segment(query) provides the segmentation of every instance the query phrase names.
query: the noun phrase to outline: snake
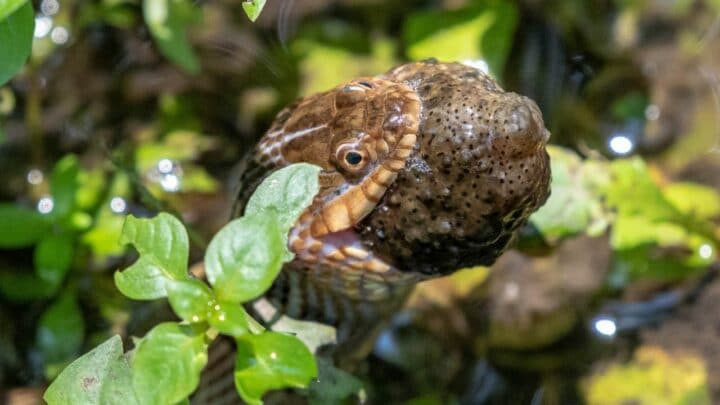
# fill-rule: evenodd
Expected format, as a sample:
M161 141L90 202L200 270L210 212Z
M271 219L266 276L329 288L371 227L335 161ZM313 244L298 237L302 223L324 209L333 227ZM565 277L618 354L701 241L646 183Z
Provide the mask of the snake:
M375 77L360 77L326 91L296 100L278 113L269 129L245 157L232 215L241 216L254 190L274 171L300 161L320 166L319 191L288 232L288 247L295 257L284 266L265 297L278 312L293 318L324 323L336 327L336 344L331 353L334 362L347 370L368 354L375 339L419 282L453 273L462 267L489 266L512 244L522 225L549 198L551 172L546 145L550 136L538 105L527 97L504 90L491 76L473 66L428 60L403 64ZM231 376L234 363L231 344L224 341L210 349L210 358L193 403L229 404L238 402Z
M550 192L550 165L545 146L550 136L538 105L527 97L503 90L497 82L482 70L463 64L428 60L400 65L379 76L357 78L327 91L300 98L282 110L247 157L233 214L239 217L254 189L273 171L294 163L310 163L320 167L319 192L288 233L288 246L295 258L285 265L266 297L283 313L294 318L318 321L338 327L338 341L352 341L353 332L363 333L397 310L417 282L451 273L463 267L489 265L508 248L526 219L546 201Z

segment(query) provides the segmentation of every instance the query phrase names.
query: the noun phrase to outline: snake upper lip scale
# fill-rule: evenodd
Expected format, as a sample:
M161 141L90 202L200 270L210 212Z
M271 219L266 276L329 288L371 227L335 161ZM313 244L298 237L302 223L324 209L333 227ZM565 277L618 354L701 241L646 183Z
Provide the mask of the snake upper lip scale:
M526 97L503 90L491 77L470 66L431 60L401 65L377 77L356 79L326 92L302 98L280 112L273 124L255 148L242 179L236 214L242 214L242 208L256 186L271 171L295 162L306 162L321 166L320 192L289 233L289 246L296 256L285 268L271 292L291 316L334 322L351 315L347 307L358 303L385 302L422 279L443 275L465 266L491 264L507 247L519 227L549 196L550 166L545 146L549 136L537 105Z

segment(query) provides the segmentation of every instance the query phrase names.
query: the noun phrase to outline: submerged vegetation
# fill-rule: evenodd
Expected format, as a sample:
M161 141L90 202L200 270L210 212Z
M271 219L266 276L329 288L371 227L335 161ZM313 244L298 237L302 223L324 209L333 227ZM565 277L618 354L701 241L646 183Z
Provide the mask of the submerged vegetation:
M716 331L720 316L708 309L720 290L717 273L720 242L720 39L716 29L720 11L718 1L598 1L422 0L264 1L194 3L186 0L56 1L0 0L0 324L0 397L10 403L24 395L54 403L164 403L184 402L198 386L210 343L224 335L237 342L235 384L246 403L259 402L266 391L311 385L301 392L313 403L327 403L354 396L376 403L528 403L539 396L543 403L712 403L720 400L719 338ZM238 305L262 295L290 255L285 246L288 227L316 191L315 167L300 165L278 172L252 197L245 216L227 224L238 163L278 110L294 99L363 75L375 75L400 62L428 58L463 61L490 73L506 88L537 100L551 132L552 194L545 206L531 217L514 246L491 269L473 268L421 285L379 339L371 356L351 375L330 366L291 335L264 329Z

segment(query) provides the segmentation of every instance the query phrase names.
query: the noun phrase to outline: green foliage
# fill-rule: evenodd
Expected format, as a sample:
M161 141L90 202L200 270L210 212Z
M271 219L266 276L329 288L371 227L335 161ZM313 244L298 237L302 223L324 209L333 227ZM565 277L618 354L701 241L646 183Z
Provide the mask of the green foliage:
M0 57L0 86L4 84L23 67L31 52L35 20L32 3L25 0L9 0L0 3L0 43L2 46Z
M270 214L276 217L279 226L283 229L288 229L294 224L301 213L312 202L314 195L307 193L306 190L314 190L318 188L318 176L321 168L305 163L297 163L283 170L272 173L256 190L250 198L245 209L246 215L250 216Z
M54 377L65 362L72 360L78 352L83 341L85 325L80 309L73 294L65 293L44 312L40 320L37 332L36 342L45 362L47 375Z
M309 387L309 402L314 405L342 403L342 401L357 395L363 388L362 381L351 374L334 366L331 359L321 357L317 357L318 369L318 377L314 383Z
M354 27L335 21L312 26L305 30L303 37L293 43L293 50L301 59L299 65L300 70L305 79L300 92L304 95L327 90L337 85L357 77L374 75L379 72L386 71L398 62L396 58L396 43L389 38L379 38L371 43L356 31Z
M554 244L564 238L584 232L594 235L602 233L608 224L608 213L604 210L598 194L594 191L593 183L598 181L598 176L602 176L602 171L594 170L593 165L584 162L573 152L559 147L549 146L548 151L551 157L552 185L552 192L546 204L530 217L530 221L543 235L547 242Z
M403 28L403 38L408 45L407 52L410 59L417 60L434 57L442 61L484 60L493 74L498 77L502 75L506 59L509 53L518 17L518 12L515 6L509 2L499 1L484 2L474 1L467 8L442 12L421 12L411 15Z
M153 404L174 404L184 399L194 391L199 383L200 372L207 362L207 347L203 328L198 325L182 325L174 323L162 323L153 328L139 343L135 351L132 362L132 385L140 403Z
M140 219L130 216L125 221L120 242L126 244L131 243L141 256L136 264L158 269L167 279L182 279L187 277L187 265L189 245L187 233L181 222L169 214L162 213L153 219Z
M616 364L602 369L586 380L584 385L587 401L590 405L616 405L632 403L640 405L662 404L685 405L708 405L712 403L708 381L708 365L706 361L689 351L686 353L668 352L659 347L651 346L640 346L627 364Z
M244 400L250 404L260 404L262 395L270 390L286 387L305 387L311 379L317 375L317 366L313 357L301 341L290 335L274 332L265 332L258 335L244 335L237 339L237 348L236 369L234 374L236 387Z
M283 244L282 233L275 217L272 213L264 213L259 215L249 216L233 221L223 228L213 240L208 247L205 258L205 263L208 280L213 286L220 300L231 302L245 302L257 297L269 288L282 266L285 248ZM257 272L257 268L268 269L263 272Z
M683 279L705 269L716 259L720 233L711 221L720 217L720 196L715 190L695 184L679 182L660 186L644 161L639 158L620 159L610 162L593 159L581 160L573 152L550 146L553 177L552 194L546 205L531 216L530 221L542 234L546 242L555 245L563 239L582 233L597 235L610 226L610 243L613 250L613 269L609 282L614 287L619 288L638 278L670 281Z
M208 286L199 280L190 279L188 280L180 280L167 283L168 298L172 308L177 315L184 320L195 322L206 319L209 314L208 307L214 303L213 293Z
M14 204L0 203L0 248L16 248L30 246L36 243L46 232L50 225L46 218L36 211L27 209Z
M0 2L0 21L5 19L12 14L22 6L26 4L28 0L5 0L2 2Z
M132 384L130 367L127 358L123 355L122 340L116 335L76 360L63 371L46 391L43 397L48 404L68 405L79 404L134 405L139 403L133 392L126 389Z
M51 175L50 182L51 193L53 200L53 206L52 215L59 220L67 218L75 206L75 200L78 187L78 177L80 170L78 161L76 156L72 155L68 155L56 163Z
M616 213L613 232L611 236L611 244L616 253L613 277L610 282L617 287L622 286L627 280L642 277L647 277L664 280L681 279L702 270L715 260L717 248L720 244L716 238L707 217L702 217L702 211L694 210L687 204L680 209L667 198L664 191L652 179L652 175L643 161L637 158L614 161L610 165L611 180L602 190L606 202ZM688 200L718 200L717 193L713 198L710 190L702 187L692 188L680 186L687 194L683 197ZM679 189L670 187L669 194L676 194Z
M71 265L74 253L73 238L69 235L55 235L52 234L40 240L34 251L35 270L38 277L43 280L53 285L59 285L65 277Z
M99 370L116 370L122 381L132 380L131 384L119 385L109 381L108 372L98 376L98 385L112 384L112 398L123 393L141 403L173 404L185 400L197 387L202 369L206 365L208 344L219 332L235 337L239 346L235 379L240 394L246 402L257 403L266 391L286 387L305 387L318 372L312 353L294 336L266 331L246 313L241 304L263 293L272 283L283 262L292 258L287 251L287 234L299 215L311 202L318 189L318 167L301 163L280 170L264 181L252 198L252 207L245 216L229 223L213 239L205 254L206 269L212 288L188 274L187 265L189 243L187 233L181 222L171 215L162 213L152 219L139 219L128 215L120 241L133 245L139 254L138 260L128 268L115 274L116 286L127 296L138 299L154 299L167 296L175 313L183 319L183 323L161 323L138 342L130 363L130 372L119 359L118 350L108 346L101 359L106 363ZM45 398L50 404L61 403L56 384L64 384L73 393L72 386L77 384L77 378L90 372L86 367L97 366L83 358L69 367L50 388ZM97 394L83 403L98 404L102 398Z
M243 0L242 6L248 17L252 22L256 21L265 5L266 0Z
M186 0L143 0L143 13L145 20L159 50L169 59L188 73L198 73L200 69L199 61L187 39L186 32L188 26L197 21L197 12L192 3Z

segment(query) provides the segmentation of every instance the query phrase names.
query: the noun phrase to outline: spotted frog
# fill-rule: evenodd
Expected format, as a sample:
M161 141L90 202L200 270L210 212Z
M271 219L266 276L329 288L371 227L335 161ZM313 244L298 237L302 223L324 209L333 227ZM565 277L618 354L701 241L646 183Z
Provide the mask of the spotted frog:
M445 275L465 266L490 265L507 248L516 232L532 212L544 203L549 194L550 166L545 147L549 137L539 107L529 98L503 90L490 76L470 66L431 60L401 65L379 76L355 79L326 92L303 98L281 111L254 150L242 178L235 215L240 215L249 196L262 179L274 170L299 161L321 166L320 191L289 233L289 246L296 258L286 265L267 297L290 316L341 325L339 338L394 311L415 284L425 279Z

